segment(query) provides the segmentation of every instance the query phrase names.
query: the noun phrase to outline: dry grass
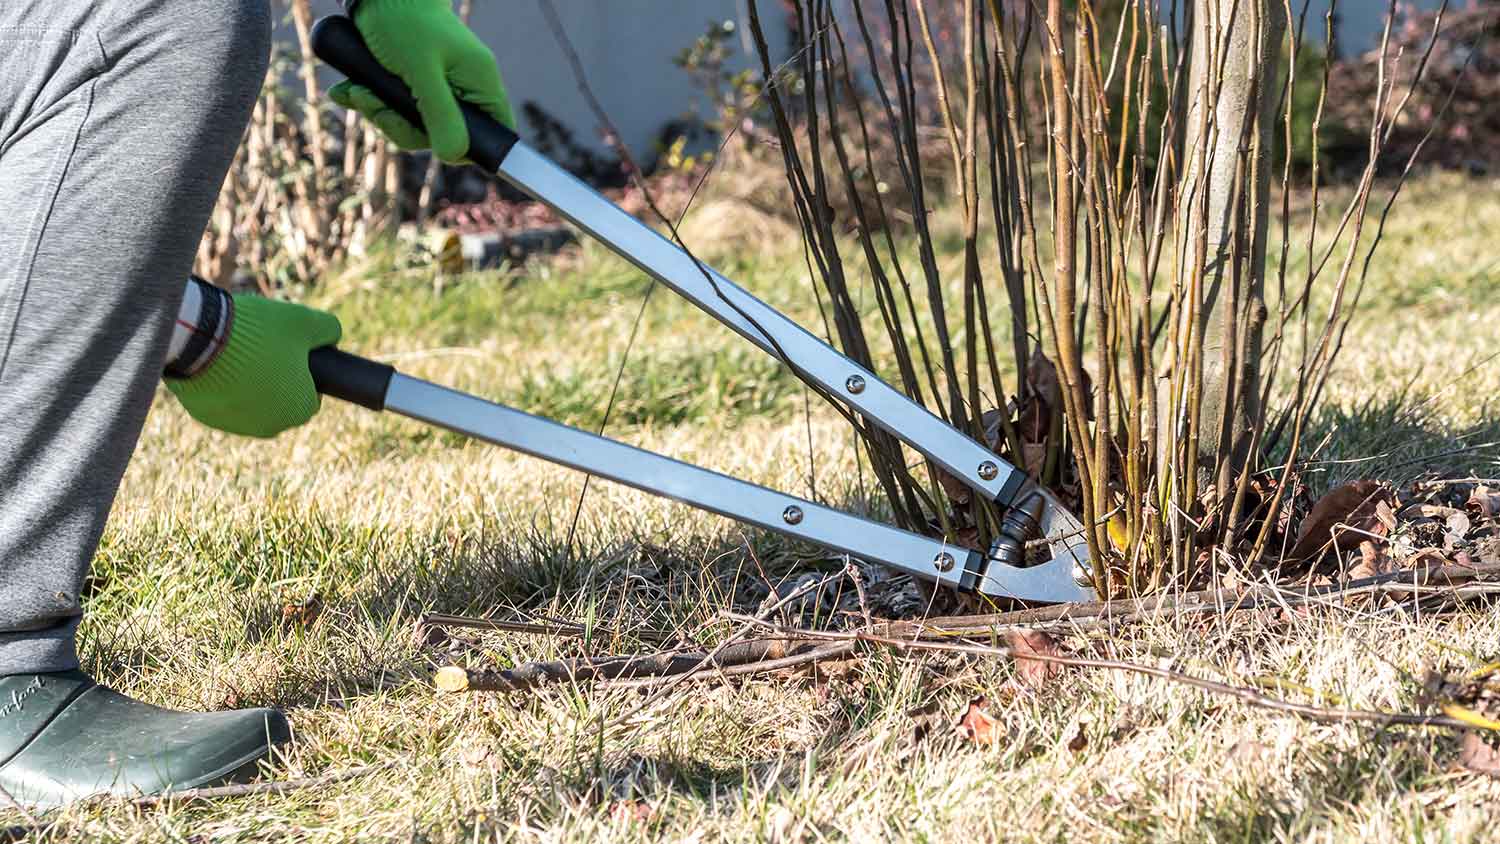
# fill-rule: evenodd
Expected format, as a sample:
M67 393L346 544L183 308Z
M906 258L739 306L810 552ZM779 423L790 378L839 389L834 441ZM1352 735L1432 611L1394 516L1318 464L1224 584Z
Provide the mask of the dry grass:
M1500 783L1452 772L1452 738L1441 734L1308 725L1144 678L1072 671L1043 693L1015 692L1009 664L871 657L839 679L778 678L683 688L607 730L641 703L638 691L560 687L524 696L438 696L427 683L434 654L412 641L412 620L423 611L548 616L696 629L707 642L726 634L720 609L755 607L767 576L837 568L839 561L615 486L592 484L573 550L565 547L580 476L390 418L332 405L311 425L268 444L232 439L198 428L165 397L153 414L100 553L84 637L87 666L120 688L169 707L275 704L291 712L298 740L270 773L284 779L388 762L377 774L325 788L195 806L85 805L54 815L58 839L219 841L240 840L996 840L1489 840ZM1500 390L1494 288L1500 184L1434 177L1421 180L1392 227L1321 428L1329 460L1315 469L1329 480L1431 469L1492 472L1496 448L1402 465L1412 457L1500 439L1488 399ZM434 286L423 274L380 269L332 283L311 297L344 317L351 349L393 356L408 372L595 424L645 283L590 245L556 262ZM804 424L800 387L750 355L728 332L660 290L651 303L625 388L639 393L623 438L806 495L810 426L820 495L836 501L862 500L850 434L824 409ZM1275 675L1308 687L1315 702L1410 709L1424 664L1493 660L1500 640L1500 616L1478 610L1438 621L1332 608L1285 625L1263 617L1142 629L1108 645L1111 656L1156 661L1239 682ZM817 325L798 244L787 240L725 262L725 272ZM630 638L581 642L495 633L476 642L480 657L500 663L646 648ZM972 695L1001 700L1008 741L976 749L944 731ZM318 593L325 609L310 626L283 624L282 607ZM918 741L916 710L936 713L938 726ZM705 383L730 409L702 400ZM1088 745L1068 750L1081 728Z

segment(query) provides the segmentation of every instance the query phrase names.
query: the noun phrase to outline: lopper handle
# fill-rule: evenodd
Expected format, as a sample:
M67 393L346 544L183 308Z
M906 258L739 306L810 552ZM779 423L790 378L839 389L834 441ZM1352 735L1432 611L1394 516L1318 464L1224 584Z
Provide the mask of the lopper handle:
M368 48L352 20L344 16L327 16L316 23L310 35L314 52L323 60L356 83L370 89L384 103L419 129L423 125L415 97L403 81L381 65ZM309 368L319 393L379 411L384 409L386 393L395 371L392 367L327 346L309 353ZM492 171L496 171L518 138L517 134L472 104L459 102L470 138L468 159Z
M395 369L389 365L380 363L342 351L332 345L311 350L308 360L309 367L316 389L320 394L348 401L376 411L384 410L386 394Z
M397 76L382 66L368 48L352 20L346 16L334 15L321 18L311 30L311 43L317 56L356 83L369 89L390 108L418 128L422 128L423 124L416 100L409 87ZM516 133L473 104L459 101L470 139L468 159L492 172L496 171L519 138Z

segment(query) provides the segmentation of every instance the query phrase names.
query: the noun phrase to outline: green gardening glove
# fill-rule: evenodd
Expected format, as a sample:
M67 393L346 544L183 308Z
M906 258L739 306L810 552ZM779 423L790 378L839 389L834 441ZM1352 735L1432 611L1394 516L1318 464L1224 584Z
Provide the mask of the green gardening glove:
M338 343L342 327L335 316L296 304L253 296L234 296L229 333L223 349L204 370L187 379L165 378L164 382L194 419L212 428L239 435L268 438L309 421L321 406L309 368L308 354L313 349Z
M380 63L403 80L413 92L427 132L423 132L389 108L368 89L345 80L329 89L330 97L342 107L359 111L401 149L431 149L440 159L454 164L464 161L470 142L458 103L460 98L477 106L507 126L514 128L514 120L506 91L493 54L454 13L449 0L363 0L355 8L354 21L371 52Z

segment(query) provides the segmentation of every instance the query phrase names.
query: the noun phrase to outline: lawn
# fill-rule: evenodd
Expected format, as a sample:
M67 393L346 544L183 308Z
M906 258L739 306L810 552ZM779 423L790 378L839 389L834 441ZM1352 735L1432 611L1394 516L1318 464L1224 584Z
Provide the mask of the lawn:
M1165 840L1472 841L1492 839L1500 781L1454 771L1454 739L1445 732L1314 725L1150 678L1074 669L1038 690L1018 685L1010 662L875 654L827 673L686 684L658 697L631 688L561 685L518 695L437 693L432 669L448 661L500 666L570 655L650 651L631 630L671 628L711 645L732 632L723 610L755 611L773 580L841 569L843 560L610 484L591 483L576 521L581 475L397 419L330 402L314 423L267 443L230 438L197 426L161 392L94 566L83 633L85 667L124 691L173 708L273 705L289 711L297 739L268 775L293 780L375 765L365 776L274 795L146 807L100 802L49 815L59 840L707 840L1154 841ZM756 350L663 288L642 308L647 280L593 243L545 261L442 281L393 253L305 294L344 319L347 348L391 361L407 372L587 427L598 427L622 359L626 365L608 432L625 440L761 483L850 506L878 508L842 421ZM1307 479L1316 487L1359 476L1406 480L1426 471L1496 477L1500 258L1500 182L1435 175L1414 182L1394 212L1314 439L1324 445ZM1164 664L1240 684L1281 677L1293 698L1329 705L1412 710L1425 666L1491 662L1500 650L1500 613L1476 609L1438 619L1329 607L1287 622L1277 614L1154 623L1093 647L1114 657ZM796 237L705 240L702 250L727 274L811 326L821 325ZM497 632L431 640L413 634L423 612L583 621L584 639ZM972 697L990 699L1006 738L979 748L950 729ZM623 357L639 312L639 339Z

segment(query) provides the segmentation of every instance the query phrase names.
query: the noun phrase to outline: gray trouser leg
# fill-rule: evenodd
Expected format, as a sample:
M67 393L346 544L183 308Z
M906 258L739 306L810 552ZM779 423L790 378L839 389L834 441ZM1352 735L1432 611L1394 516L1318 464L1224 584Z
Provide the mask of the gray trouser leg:
M0 674L68 669L78 665L73 639L80 610L78 594L158 382L184 279L263 77L269 52L268 0L5 0L0 3Z

